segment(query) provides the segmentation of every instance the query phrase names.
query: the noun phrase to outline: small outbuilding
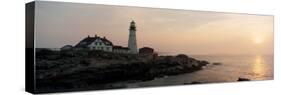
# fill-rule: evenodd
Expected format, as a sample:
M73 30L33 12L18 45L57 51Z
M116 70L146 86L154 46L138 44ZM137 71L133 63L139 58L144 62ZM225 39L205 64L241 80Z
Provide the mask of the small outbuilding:
M113 51L114 53L125 54L129 53L129 48L127 47L117 46L113 46Z
M152 55L154 53L154 49L149 47L144 47L139 49L139 54L150 55Z
M71 45L66 45L61 48L62 51L67 50L72 50L73 48L73 46Z

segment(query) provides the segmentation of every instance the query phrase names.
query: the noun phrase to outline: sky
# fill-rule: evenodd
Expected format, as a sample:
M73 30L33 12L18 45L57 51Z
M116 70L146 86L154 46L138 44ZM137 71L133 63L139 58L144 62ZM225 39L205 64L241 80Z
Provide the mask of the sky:
M75 45L80 41L89 35L93 36L97 35L102 37L104 36L115 44L127 47L129 31L129 25L132 20L136 21L137 31L136 33L137 37L137 42L138 48L145 47L149 47L154 48L155 51L160 53L177 54L187 54L210 55L226 54L241 55L250 55L273 54L273 49L274 45L273 40L274 35L273 28L273 16L267 15L261 15L243 14L218 12L196 11L168 9L148 8L137 7L115 6L91 4L68 3L52 2L41 1L36 3L35 20L36 48L60 48L65 45Z

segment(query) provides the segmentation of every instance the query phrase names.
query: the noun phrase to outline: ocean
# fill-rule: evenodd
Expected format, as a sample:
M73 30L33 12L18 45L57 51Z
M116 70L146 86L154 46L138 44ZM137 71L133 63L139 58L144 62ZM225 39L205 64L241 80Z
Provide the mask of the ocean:
M219 65L215 65L211 64L207 66L202 70L191 73L182 74L173 76L167 76L162 78L158 78L150 81L131 83L126 84L127 87L142 87L153 86L174 85L181 85L185 83L190 83L196 81L196 82L211 83L232 82L236 82L240 76L242 78L247 78L251 80L272 80L274 77L274 66L273 55L266 56L264 55L250 55L252 56L246 55L234 55L201 55L194 55L190 57L192 57L201 60L205 60L211 63L222 63Z

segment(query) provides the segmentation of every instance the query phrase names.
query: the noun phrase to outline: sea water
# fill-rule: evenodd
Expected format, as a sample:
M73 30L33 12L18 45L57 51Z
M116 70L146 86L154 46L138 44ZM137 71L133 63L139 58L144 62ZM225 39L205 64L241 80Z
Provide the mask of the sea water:
M191 73L182 74L173 76L168 76L161 78L159 78L149 81L142 82L132 83L127 84L128 87L140 87L153 86L174 85L181 85L186 83L190 83L196 81L196 82L209 83L231 82L236 82L240 76L242 78L247 78L251 80L271 80L274 78L273 71L274 62L273 61L273 55L194 55L190 57L192 57L201 60L205 60L211 63L203 69L202 70ZM212 63L221 63L216 65Z

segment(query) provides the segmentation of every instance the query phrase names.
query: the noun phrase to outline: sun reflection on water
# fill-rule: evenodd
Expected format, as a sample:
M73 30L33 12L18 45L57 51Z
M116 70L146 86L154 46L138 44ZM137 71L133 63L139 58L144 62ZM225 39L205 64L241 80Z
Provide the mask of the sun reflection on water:
M256 77L263 75L265 72L264 61L261 55L257 55L255 58L253 66L253 72L254 72Z

